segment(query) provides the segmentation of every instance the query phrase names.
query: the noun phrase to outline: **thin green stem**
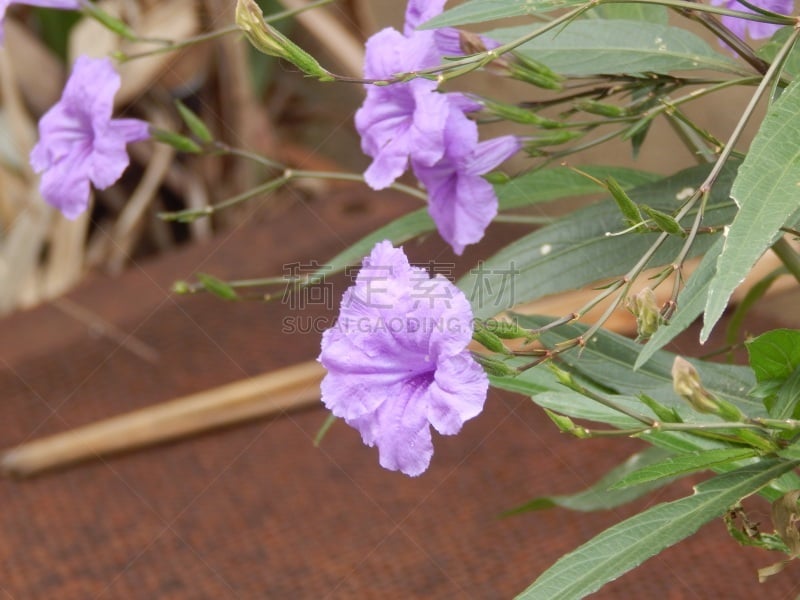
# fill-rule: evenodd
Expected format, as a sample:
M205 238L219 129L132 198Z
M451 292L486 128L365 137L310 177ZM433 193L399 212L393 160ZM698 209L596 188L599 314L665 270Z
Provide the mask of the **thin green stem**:
M193 45L220 38L240 31L239 27L235 25L231 25L226 27L178 41L171 41L157 42L154 40L138 40L141 41L148 41L151 43L164 43L161 47L133 54L117 53L114 57L121 63L128 62L133 60L176 51Z
M179 50L190 46L219 38L232 33L241 32L239 26L235 24L179 41L169 40L160 40L144 38L134 38L135 41L163 44L162 47L130 55L121 53L116 56L120 63L136 59ZM336 0L318 0L297 8L284 10L264 17L264 21L269 23L292 17L303 12L329 4Z
M772 249L781 261L786 269L793 275L798 282L800 282L800 257L791 244L782 236L779 240L772 245Z

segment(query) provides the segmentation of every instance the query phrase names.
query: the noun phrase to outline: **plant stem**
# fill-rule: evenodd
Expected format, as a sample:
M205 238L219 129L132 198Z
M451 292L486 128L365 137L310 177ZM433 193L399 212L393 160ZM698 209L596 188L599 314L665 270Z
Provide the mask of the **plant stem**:
M800 282L800 257L790 243L783 237L782 237L772 245L772 249L781 261L786 269L793 275L798 282Z

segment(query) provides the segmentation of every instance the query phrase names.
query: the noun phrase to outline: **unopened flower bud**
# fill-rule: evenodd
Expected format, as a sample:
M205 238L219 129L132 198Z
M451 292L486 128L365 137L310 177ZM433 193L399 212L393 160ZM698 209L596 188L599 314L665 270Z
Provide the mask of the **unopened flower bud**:
M559 91L563 88L563 77L553 71L548 67L540 62L518 53L514 53L512 59L506 62L505 67L508 73L512 78L532 84L540 88Z
M658 307L654 291L650 287L645 287L639 293L629 296L626 301L627 307L637 320L637 330L638 338L644 340L649 339L657 330L663 322L659 307Z
M696 368L686 360L679 356L675 356L671 373L673 380L673 388L676 394L687 400L692 407L698 412L714 414L718 413L718 406L715 398L703 386Z
M317 78L322 81L331 81L335 78L326 70L310 55L265 21L262 11L255 0L237 0L235 19L237 25L243 32L254 47L265 54L283 59L293 64L306 74Z

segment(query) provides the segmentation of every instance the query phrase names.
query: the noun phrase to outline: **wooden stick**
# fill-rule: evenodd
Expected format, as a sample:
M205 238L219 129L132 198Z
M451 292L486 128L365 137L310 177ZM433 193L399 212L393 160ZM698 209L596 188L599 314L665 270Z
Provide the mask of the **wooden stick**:
M28 476L50 469L112 453L134 449L243 421L307 407L319 403L319 384L325 371L316 361L310 361L201 392L104 420L38 440L23 444L0 454L0 469L5 475Z

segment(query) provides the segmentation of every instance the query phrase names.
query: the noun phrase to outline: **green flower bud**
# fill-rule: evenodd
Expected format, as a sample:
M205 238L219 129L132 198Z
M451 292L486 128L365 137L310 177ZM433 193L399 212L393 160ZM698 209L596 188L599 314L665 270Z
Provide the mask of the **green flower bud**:
M321 81L331 81L336 79L326 70L310 55L265 21L262 11L254 0L238 0L235 13L235 22L255 48L268 55L281 58L293 64L306 74L315 77Z
M646 287L638 293L630 296L626 300L627 307L635 317L637 322L637 330L638 338L642 340L649 339L663 323L663 319L660 312L654 292L650 287Z
M703 387L698 373L695 367L680 356L675 356L671 373L673 380L673 388L676 394L687 400L692 407L698 412L714 414L717 412L717 406L715 398Z

